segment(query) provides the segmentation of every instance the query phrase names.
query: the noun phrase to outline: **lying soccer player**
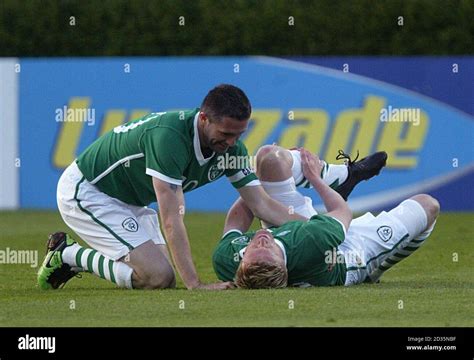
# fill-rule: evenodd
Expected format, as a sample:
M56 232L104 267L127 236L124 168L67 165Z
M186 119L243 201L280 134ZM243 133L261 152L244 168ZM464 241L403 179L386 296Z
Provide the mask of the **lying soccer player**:
M247 233L254 216L242 199L238 199L228 212L223 237L213 253L213 265L218 278L225 281L234 281L240 288L277 288L308 285L318 286L347 285L378 281L383 273L419 248L431 233L439 213L439 203L429 195L417 195L403 202L393 209L375 216L369 213L353 220L351 211L342 197L322 181L320 176L322 166L318 158L305 150L301 150L302 168L304 175L321 197L328 212L318 216L310 204L295 188L291 154L283 148L272 146L259 151L257 162L257 174L266 190L271 196L301 215L308 217L308 221L291 221L281 226Z

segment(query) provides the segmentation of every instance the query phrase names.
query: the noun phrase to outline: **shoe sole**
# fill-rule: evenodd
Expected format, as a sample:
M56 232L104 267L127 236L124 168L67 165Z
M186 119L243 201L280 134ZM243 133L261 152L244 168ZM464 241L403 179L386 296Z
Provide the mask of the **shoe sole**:
M66 243L67 239L67 235L64 235L60 237L58 236L52 236L53 234L49 236L47 243L47 251L53 251L58 250L58 248L63 244L61 243Z

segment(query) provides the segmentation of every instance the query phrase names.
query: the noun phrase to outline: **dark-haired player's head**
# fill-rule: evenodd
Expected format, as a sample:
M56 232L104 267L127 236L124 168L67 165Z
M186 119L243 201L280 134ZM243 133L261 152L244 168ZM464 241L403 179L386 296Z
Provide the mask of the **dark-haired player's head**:
M227 84L221 84L211 90L204 99L200 109L200 128L202 144L205 148L209 148L218 153L225 153L229 147L234 146L239 137L247 130L248 123L251 113L251 105L249 100L243 91L235 86Z

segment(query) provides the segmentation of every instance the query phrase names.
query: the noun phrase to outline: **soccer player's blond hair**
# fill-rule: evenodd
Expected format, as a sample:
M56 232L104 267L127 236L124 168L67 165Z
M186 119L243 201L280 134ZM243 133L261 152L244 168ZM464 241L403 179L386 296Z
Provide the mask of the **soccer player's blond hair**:
M253 289L276 288L283 288L287 286L288 278L287 270L285 265L261 261L252 263L244 263L242 260L237 270L235 283L240 288Z

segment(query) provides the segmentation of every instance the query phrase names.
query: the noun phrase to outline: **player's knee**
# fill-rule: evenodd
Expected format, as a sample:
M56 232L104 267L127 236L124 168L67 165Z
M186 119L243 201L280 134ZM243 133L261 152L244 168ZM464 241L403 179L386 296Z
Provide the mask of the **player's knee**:
M274 155L276 151L277 146L273 145L264 145L258 149L256 156L256 168L257 172L261 172L263 171L265 167L265 172L267 167L266 165L269 161L270 159L274 158Z
M170 273L165 273L167 274L160 274L160 276L151 279L149 284L149 288L152 289L157 289L174 288L176 284L174 274Z
M257 170L256 168L257 175L261 180L268 181L280 181L291 177L291 166L292 158L290 153L284 148L274 145L266 145L261 147L257 153Z
M134 289L158 289L174 287L176 283L174 270L166 259L157 259L153 264L147 263L140 266L134 265L134 271L132 275L132 281Z
M170 265L159 268L153 271L150 271L145 274L144 288L149 289L161 289L175 287L176 282L175 277L174 271Z
M275 145L262 145L258 150L256 155L257 161L260 160L262 160L268 153L276 151L277 146Z
M438 200L431 196L426 194L419 194L414 196L410 199L412 199L418 202L422 206L425 211L427 215L428 221L428 226L429 226L435 221L439 214L440 210L440 205L438 201Z

